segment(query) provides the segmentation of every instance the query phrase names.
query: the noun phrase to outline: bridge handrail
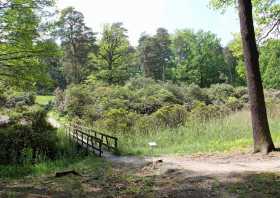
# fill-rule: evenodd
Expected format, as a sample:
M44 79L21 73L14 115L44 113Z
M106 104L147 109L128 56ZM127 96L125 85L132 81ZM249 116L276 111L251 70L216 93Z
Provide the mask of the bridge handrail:
M87 148L90 147L95 150L99 151L99 155L101 156L102 150L102 146L108 147L107 148L108 150L112 150L115 152L119 151L118 150L118 142L117 144L118 138L102 133L98 132L95 130L91 128L83 126L76 124L71 123L67 125L65 125L68 130L69 136L72 134L73 139L77 139L77 142L80 141L82 145L85 144ZM81 136L82 140L80 140L78 138L78 134L73 134L75 133L79 133ZM93 139L94 141L94 142L98 144L98 148L93 145ZM91 145L89 145L89 138L91 141ZM84 142L84 135L86 139L86 142ZM112 141L109 140L111 139Z
M107 137L113 139L118 140L118 138L116 137L111 136L107 134L99 132L94 129L88 127L82 126L75 124L72 126L78 127L82 129L84 129L95 132L96 133Z

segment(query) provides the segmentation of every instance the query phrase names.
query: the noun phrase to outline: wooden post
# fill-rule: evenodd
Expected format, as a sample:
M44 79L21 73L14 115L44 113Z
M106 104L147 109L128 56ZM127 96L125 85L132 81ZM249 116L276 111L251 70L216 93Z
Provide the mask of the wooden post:
M106 140L107 147L110 151L110 147L107 135L105 138Z
M94 152L94 148L93 139L91 136L91 147L93 152Z
M82 148L84 144L84 135L85 134L81 133L82 143Z
M76 128L75 129L76 140L77 144L79 140L78 136L78 132Z
M102 157L102 144L103 143L99 142L99 157Z
M117 143L117 139L114 139L114 144L115 142L114 148L115 146L115 151L117 151L118 144Z
M87 136L87 152L89 152L89 136Z

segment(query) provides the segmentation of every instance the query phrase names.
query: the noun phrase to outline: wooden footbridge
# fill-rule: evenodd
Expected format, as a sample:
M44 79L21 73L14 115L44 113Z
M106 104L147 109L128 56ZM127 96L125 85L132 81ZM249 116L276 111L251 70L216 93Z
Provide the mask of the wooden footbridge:
M80 146L88 151L96 153L101 157L105 150L116 153L118 152L118 139L115 137L102 133L98 132L92 128L81 126L77 124L68 124L70 125L65 125L66 134L71 140L80 145Z

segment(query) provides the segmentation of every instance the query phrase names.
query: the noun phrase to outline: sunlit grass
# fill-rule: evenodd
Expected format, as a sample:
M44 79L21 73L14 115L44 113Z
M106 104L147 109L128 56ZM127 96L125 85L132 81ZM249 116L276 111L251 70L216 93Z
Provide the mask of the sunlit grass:
M71 170L81 171L87 169L96 169L100 167L104 166L105 162L100 158L93 156L88 156L83 155L79 156L71 156L56 160L50 160L39 163L32 165L33 164L27 165L0 165L0 178L4 178L8 179L19 178L26 176L40 176L52 173L55 173L56 171Z
M185 126L177 129L166 129L157 132L153 132L148 135L135 134L127 136L119 135L120 147L121 153L135 155L150 155L173 154L186 154L209 153L241 151L246 151L252 148L252 130L249 112L244 110L245 111L238 112L224 118L212 120L207 122L203 122L193 121ZM280 144L280 127L279 118L270 118L270 128L276 146ZM157 147L152 150L147 144L152 141L157 142Z
M54 96L36 96L36 98L35 103L41 105L47 105L50 101L54 100Z

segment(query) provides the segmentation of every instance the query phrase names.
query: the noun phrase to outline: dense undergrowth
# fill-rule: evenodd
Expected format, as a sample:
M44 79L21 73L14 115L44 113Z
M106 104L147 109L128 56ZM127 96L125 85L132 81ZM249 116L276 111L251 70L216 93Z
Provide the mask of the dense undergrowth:
M64 92L57 90L56 95L55 106L60 115L66 116L70 121L74 120L86 125L89 125L97 130L111 134L119 138L120 144L120 150L122 154L145 155L174 154L185 154L219 152L248 149L252 144L252 137L250 115L248 109L248 97L246 88L242 87L235 87L225 84L221 84L213 85L209 88L202 89L195 85L178 85L171 83L157 82L151 79L139 78L128 81L124 86L117 86L94 82L90 82L80 85L71 86ZM266 97L269 116L272 134L277 144L279 139L280 126L278 123L280 116L278 110L280 98L278 90L266 90ZM153 151L149 148L148 142L156 141L158 145Z
M50 108L50 101L52 97L45 96L37 97L31 93L16 92L16 91L9 90L4 92L1 91L0 120L0 178L9 178L20 177L28 175L38 175L47 173L62 168L68 167L68 165L76 162L85 158L87 155L67 138L62 130L54 129L47 121L47 115Z
M60 113L67 115L71 118L78 119L101 130L111 133L124 134L129 135L133 133L140 133L145 134L164 128L176 128L184 125L190 120L200 120L204 121L223 116L235 111L242 109L248 100L246 88L235 88L226 84L214 85L207 89L202 89L195 85L186 86L184 85L178 85L171 83L157 82L151 79L143 78L137 78L129 81L123 86L110 85L96 82L90 82L80 85L71 86L64 92L57 90L55 106Z

